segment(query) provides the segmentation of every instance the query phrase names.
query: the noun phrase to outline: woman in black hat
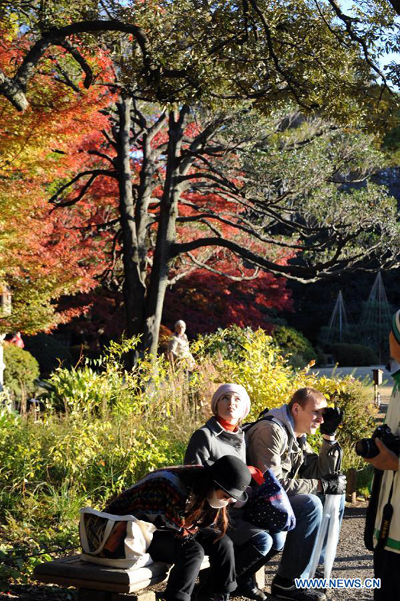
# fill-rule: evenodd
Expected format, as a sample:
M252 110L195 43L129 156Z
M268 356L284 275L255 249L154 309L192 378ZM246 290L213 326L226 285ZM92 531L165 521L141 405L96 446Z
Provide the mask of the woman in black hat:
M228 524L226 508L231 503L246 500L247 496L245 491L251 480L251 475L245 463L236 457L225 456L210 466L182 466L162 469L152 472L136 484L122 493L107 505L105 512L117 515L131 514L140 519L153 523L157 528L148 552L154 561L174 563L164 595L167 601L190 601L194 586L204 555L208 555L210 562L210 577L203 599L228 600L230 592L236 589L233 545L231 540L225 535Z

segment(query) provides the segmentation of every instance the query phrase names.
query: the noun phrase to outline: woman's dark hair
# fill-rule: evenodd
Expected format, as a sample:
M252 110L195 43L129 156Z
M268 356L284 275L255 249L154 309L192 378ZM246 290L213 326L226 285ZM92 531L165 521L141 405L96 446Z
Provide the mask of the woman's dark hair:
M217 510L208 504L207 497L216 487L205 467L201 474L197 474L192 486L192 491L189 499L189 503L184 517L188 525L192 524L196 524L200 527L206 527L214 523L220 532L220 534L215 540L219 539L226 534L229 523L227 508L224 507Z
M208 468L201 466L180 466L173 468L162 468L153 472L153 474L164 469L175 471L188 492L188 499L186 505L186 510L183 516L187 529L191 526L206 527L215 523L221 534L214 540L217 540L225 534L229 523L226 507L219 509L212 508L207 501L207 495L217 488L208 472ZM117 508L113 505L114 501L118 502L118 499L129 496L130 492L136 487L134 486L112 497L107 501L105 511L109 513L117 513L122 507Z

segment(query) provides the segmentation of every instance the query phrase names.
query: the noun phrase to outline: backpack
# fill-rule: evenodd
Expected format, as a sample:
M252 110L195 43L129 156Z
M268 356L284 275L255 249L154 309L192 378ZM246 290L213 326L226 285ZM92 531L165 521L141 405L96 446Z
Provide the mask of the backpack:
M268 415L269 411L270 411L268 407L259 414L258 419L253 422L246 423L242 426L242 430L246 433L255 425L262 421L270 421L276 424L280 427L284 434L285 438L285 445L286 449L285 454L291 455L292 451L292 447L294 440L292 437L289 445L289 435L286 427L279 419L272 415ZM298 465L297 469L294 465L292 469L289 473L287 477L295 478L300 468ZM305 435L296 440L302 450L306 442L306 437Z
M272 415L268 415L269 408L267 408L260 412L260 413L256 421L246 423L242 425L242 429L245 434L255 425L262 421L271 421L279 425L283 431L285 435L286 439L286 445L288 442L288 435L287 430L283 423L279 419Z

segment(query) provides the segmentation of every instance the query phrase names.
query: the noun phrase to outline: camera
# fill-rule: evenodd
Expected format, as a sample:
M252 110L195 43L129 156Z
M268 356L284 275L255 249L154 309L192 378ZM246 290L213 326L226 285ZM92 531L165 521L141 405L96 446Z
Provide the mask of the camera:
M376 428L376 429L370 438L365 438L358 441L355 446L355 450L358 455L364 458L374 458L380 453L374 439L378 438L392 451L398 456L400 453L400 437L394 435L388 425L384 424Z

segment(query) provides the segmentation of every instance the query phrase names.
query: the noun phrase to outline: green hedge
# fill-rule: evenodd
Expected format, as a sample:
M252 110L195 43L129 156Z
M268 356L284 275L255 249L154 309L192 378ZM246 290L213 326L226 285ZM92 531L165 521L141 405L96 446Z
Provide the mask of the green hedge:
M337 363L342 367L349 366L364 366L375 365L379 363L377 355L370 347L364 345L356 344L338 343L331 346L331 351L335 361Z
M250 343L254 334L253 330L249 327L241 328L236 325L232 325L225 329L219 328L213 333L198 336L197 341L201 341L202 351L212 357L218 356L224 359L239 361L243 360L246 345ZM194 347L197 348L196 342Z
M273 339L277 344L285 355L289 355L289 362L295 367L304 367L313 360L317 360L317 354L309 340L300 332L294 328L287 326L277 326L274 330L272 334Z
M39 376L39 366L37 361L29 352L18 347L12 344L4 344L4 360L6 368L4 372L4 385L8 388L11 393L12 397L18 401L25 399L34 392L35 387L34 382Z

